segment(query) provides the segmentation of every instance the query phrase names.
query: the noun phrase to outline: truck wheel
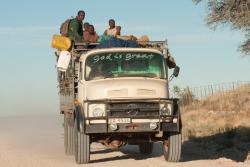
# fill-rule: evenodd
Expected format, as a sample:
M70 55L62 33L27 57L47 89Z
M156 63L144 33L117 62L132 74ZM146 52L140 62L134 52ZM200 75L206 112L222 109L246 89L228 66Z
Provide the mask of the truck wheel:
M79 116L76 116L75 121L74 129L74 133L75 137L74 136L75 153L75 160L77 164L85 164L89 163L90 159L90 139L89 135L87 135L83 132L80 131L80 120Z
M74 130L72 124L71 126L69 120L65 115L64 122L64 137L65 153L68 155L73 155L74 153Z
M153 143L151 142L147 142L139 144L139 150L141 154L146 154L144 155L151 154L153 150Z
M182 136L181 133L171 133L168 137L168 138L163 144L163 151L165 160L171 162L178 162L180 161L181 153Z

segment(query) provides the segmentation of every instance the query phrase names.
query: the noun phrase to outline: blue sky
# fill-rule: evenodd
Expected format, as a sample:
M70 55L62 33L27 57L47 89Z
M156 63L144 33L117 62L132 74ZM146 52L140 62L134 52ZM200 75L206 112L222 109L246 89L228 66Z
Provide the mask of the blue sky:
M26 0L20 1L9 0L0 2L0 45L1 57L0 76L2 77L0 87L0 116L5 115L39 114L48 113L59 113L58 108L58 92L56 80L56 75L54 49L50 48L50 42L52 34L58 34L59 28L62 22L71 16L75 16L77 11L80 9L86 10L86 21L94 24L98 33L102 33L107 26L108 19L114 18L118 24L122 26L122 34L133 34L137 36L146 34L153 40L159 40L168 39L170 49L176 61L181 68L180 77L172 81L171 85L178 85L182 87L191 86L191 87L216 83L236 81L249 81L250 61L249 57L242 58L237 48L244 39L244 35L238 31L232 31L227 27L222 27L215 31L208 29L205 24L204 20L206 12L205 4L194 5L191 0L178 0L174 1L170 0L158 0L154 1L130 0L123 1L115 0L110 0L103 2L99 0L76 0L72 1L66 0L50 0L36 1Z

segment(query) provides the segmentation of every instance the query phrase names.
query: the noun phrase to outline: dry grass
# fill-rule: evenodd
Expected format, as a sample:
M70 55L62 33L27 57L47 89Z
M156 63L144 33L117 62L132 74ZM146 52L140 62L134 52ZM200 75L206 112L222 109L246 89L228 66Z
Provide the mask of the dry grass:
M200 147L205 151L209 158L227 157L233 160L242 162L250 160L250 85L246 85L239 88L235 91L229 92L223 94L219 93L209 97L207 99L200 101L194 101L190 104L186 106L182 106L183 134L184 141L189 141L199 143Z
M190 104L182 107L182 115L184 135L185 138L195 137L199 137L211 135L218 133L223 132L239 127L250 127L250 123L249 119L250 115L250 85L244 85L234 91L230 91L225 93L218 93L211 96L204 100L198 101L194 101Z

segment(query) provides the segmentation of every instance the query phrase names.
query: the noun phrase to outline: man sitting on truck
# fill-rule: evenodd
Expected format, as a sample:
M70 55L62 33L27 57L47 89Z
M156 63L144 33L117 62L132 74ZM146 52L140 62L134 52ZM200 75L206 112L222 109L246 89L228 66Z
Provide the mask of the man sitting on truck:
M95 29L93 25L89 25L88 27L88 31L85 31L83 34L83 38L85 42L92 43L96 43L98 39L98 36L96 32L95 33Z
M83 21L85 17L85 12L83 10L79 10L81 11L78 11L76 18L72 19L69 24L68 35L68 36L72 41L77 42L81 42L83 41L82 36L83 36L82 21Z
M86 21L83 25L83 33L88 31L89 27L90 24L87 22Z
M109 26L110 26L106 31L105 29L104 35L111 35L115 37L116 37L116 36L121 34L121 27L120 26L116 26L115 24L115 20L114 19L110 19L109 22Z

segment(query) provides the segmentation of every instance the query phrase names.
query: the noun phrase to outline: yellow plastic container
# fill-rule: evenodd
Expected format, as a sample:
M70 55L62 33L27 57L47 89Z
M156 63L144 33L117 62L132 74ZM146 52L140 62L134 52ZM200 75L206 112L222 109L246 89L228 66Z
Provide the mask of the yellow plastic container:
M51 47L54 48L55 48L62 51L64 50L68 50L71 46L71 40L67 37L66 37L59 35L53 35L52 40Z

